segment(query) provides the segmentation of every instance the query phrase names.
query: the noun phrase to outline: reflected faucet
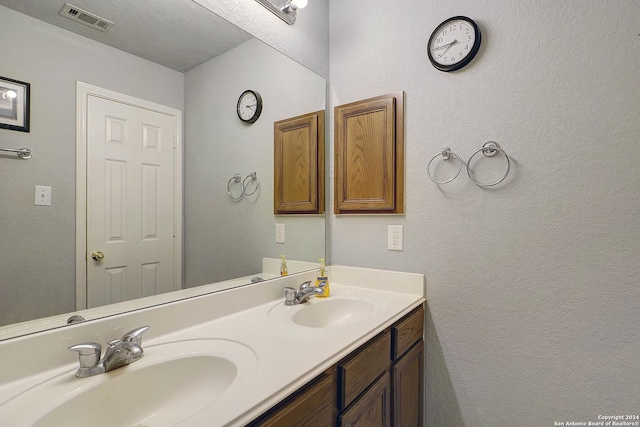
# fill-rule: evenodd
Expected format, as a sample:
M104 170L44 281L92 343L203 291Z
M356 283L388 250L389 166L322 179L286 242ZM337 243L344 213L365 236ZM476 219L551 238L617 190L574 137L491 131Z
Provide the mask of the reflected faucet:
M323 288L315 287L311 286L311 281L306 281L301 284L298 292L292 287L284 287L285 300L284 304L289 306L290 305L295 305L307 302L312 295L320 295L324 293Z
M78 344L68 347L68 349L79 353L79 362L80 366L76 373L76 377L83 378L100 374L125 366L138 360L143 357L144 351L141 344L142 340L142 336L151 326L144 326L130 331L123 335L122 339L115 339L109 342L103 358L100 358L102 347L99 343L91 342L87 342Z

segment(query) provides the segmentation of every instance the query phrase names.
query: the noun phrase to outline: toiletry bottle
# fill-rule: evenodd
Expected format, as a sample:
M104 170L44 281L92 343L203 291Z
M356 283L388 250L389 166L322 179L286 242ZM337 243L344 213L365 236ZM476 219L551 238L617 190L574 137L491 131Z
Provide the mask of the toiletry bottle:
M287 266L286 262L285 255L281 255L281 263L280 272L281 276L287 276L288 274Z
M330 289L329 282L328 278L325 273L325 258L319 259L320 263L320 273L316 281L316 287L319 287L323 289L323 293L315 296L321 298L330 296Z

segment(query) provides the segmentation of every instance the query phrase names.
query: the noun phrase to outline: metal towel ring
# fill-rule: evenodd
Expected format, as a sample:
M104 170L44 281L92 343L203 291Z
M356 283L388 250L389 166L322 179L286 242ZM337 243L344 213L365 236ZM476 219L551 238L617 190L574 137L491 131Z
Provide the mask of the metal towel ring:
M252 172L246 177L245 178L242 183L244 191L247 188L246 183L247 179L251 178L252 179L256 181L256 185L253 191L250 193L245 192L244 194L247 196L250 196L254 194L258 189L260 185L260 183L257 177L257 173L256 172Z
M450 182L454 180L458 176L461 171L462 166L462 162L459 156L455 153L451 152L449 147L444 147L441 152L432 157L428 164L427 169L427 173L430 180L437 184L445 184ZM454 156L458 162L458 169L454 176L448 180L442 181L438 181L431 175L430 170L431 163L439 156L442 156L443 160L448 161L450 158L450 156Z
M241 200L244 196L244 187L241 176L238 172L228 181L227 190L227 191L229 195L233 200L237 202ZM242 191L238 197L237 198L232 195L231 191L231 187L234 183L239 183L242 187Z
M496 185L502 182L506 178L509 173L510 169L510 159L506 152L499 146L499 144L493 141L490 141L483 144L482 148L473 153L469 159L467 163L467 173L470 179L475 183L480 186L488 187ZM476 180L472 175L470 168L471 161L476 154L480 153L481 152L487 157L492 157L501 152L503 153L507 161L507 167L506 172L502 178L497 181L493 183L483 183Z

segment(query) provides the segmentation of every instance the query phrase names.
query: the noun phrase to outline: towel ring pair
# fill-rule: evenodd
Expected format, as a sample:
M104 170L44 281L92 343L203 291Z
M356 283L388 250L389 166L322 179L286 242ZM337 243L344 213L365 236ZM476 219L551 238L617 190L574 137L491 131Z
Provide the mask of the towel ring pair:
M232 198L232 200L237 202L243 199L245 195L250 196L254 194L258 189L260 184L256 172L252 172L246 177L242 180L241 174L237 173L228 181L227 190L228 195ZM247 187L247 180L250 179L255 181L255 185L254 189L250 193L246 191ZM238 183L241 187L241 191L239 196L234 196L232 192L232 188Z
M467 162L466 167L469 178L476 184L480 186L487 187L494 186L502 182L508 176L510 169L510 159L506 152L501 148L499 144L493 141L488 141L481 148L473 153ZM451 182L460 174L463 163L459 156L451 151L449 147L444 147L441 152L432 157L427 166L427 174L430 180L437 184L445 184ZM490 183L484 183L477 180L474 176L470 168L471 161L477 154L482 152L485 157L493 157L500 152L503 153L507 161L507 166L505 174L497 181ZM455 157L458 163L458 168L455 174L449 179L442 181L436 180L431 174L430 169L432 162L441 155L444 161L450 160L451 156Z

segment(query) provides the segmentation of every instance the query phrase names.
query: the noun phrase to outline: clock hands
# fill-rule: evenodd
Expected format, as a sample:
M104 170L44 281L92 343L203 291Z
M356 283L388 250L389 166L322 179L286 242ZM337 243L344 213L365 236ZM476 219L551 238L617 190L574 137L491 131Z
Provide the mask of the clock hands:
M434 50L439 50L444 48L449 47L454 44L458 43L457 39L454 39L452 42L447 44L435 47Z
M444 52L441 53L437 56L439 57L443 56L452 46L458 43L460 43L455 38L452 42L441 46L435 47L433 51L438 50L446 48Z

